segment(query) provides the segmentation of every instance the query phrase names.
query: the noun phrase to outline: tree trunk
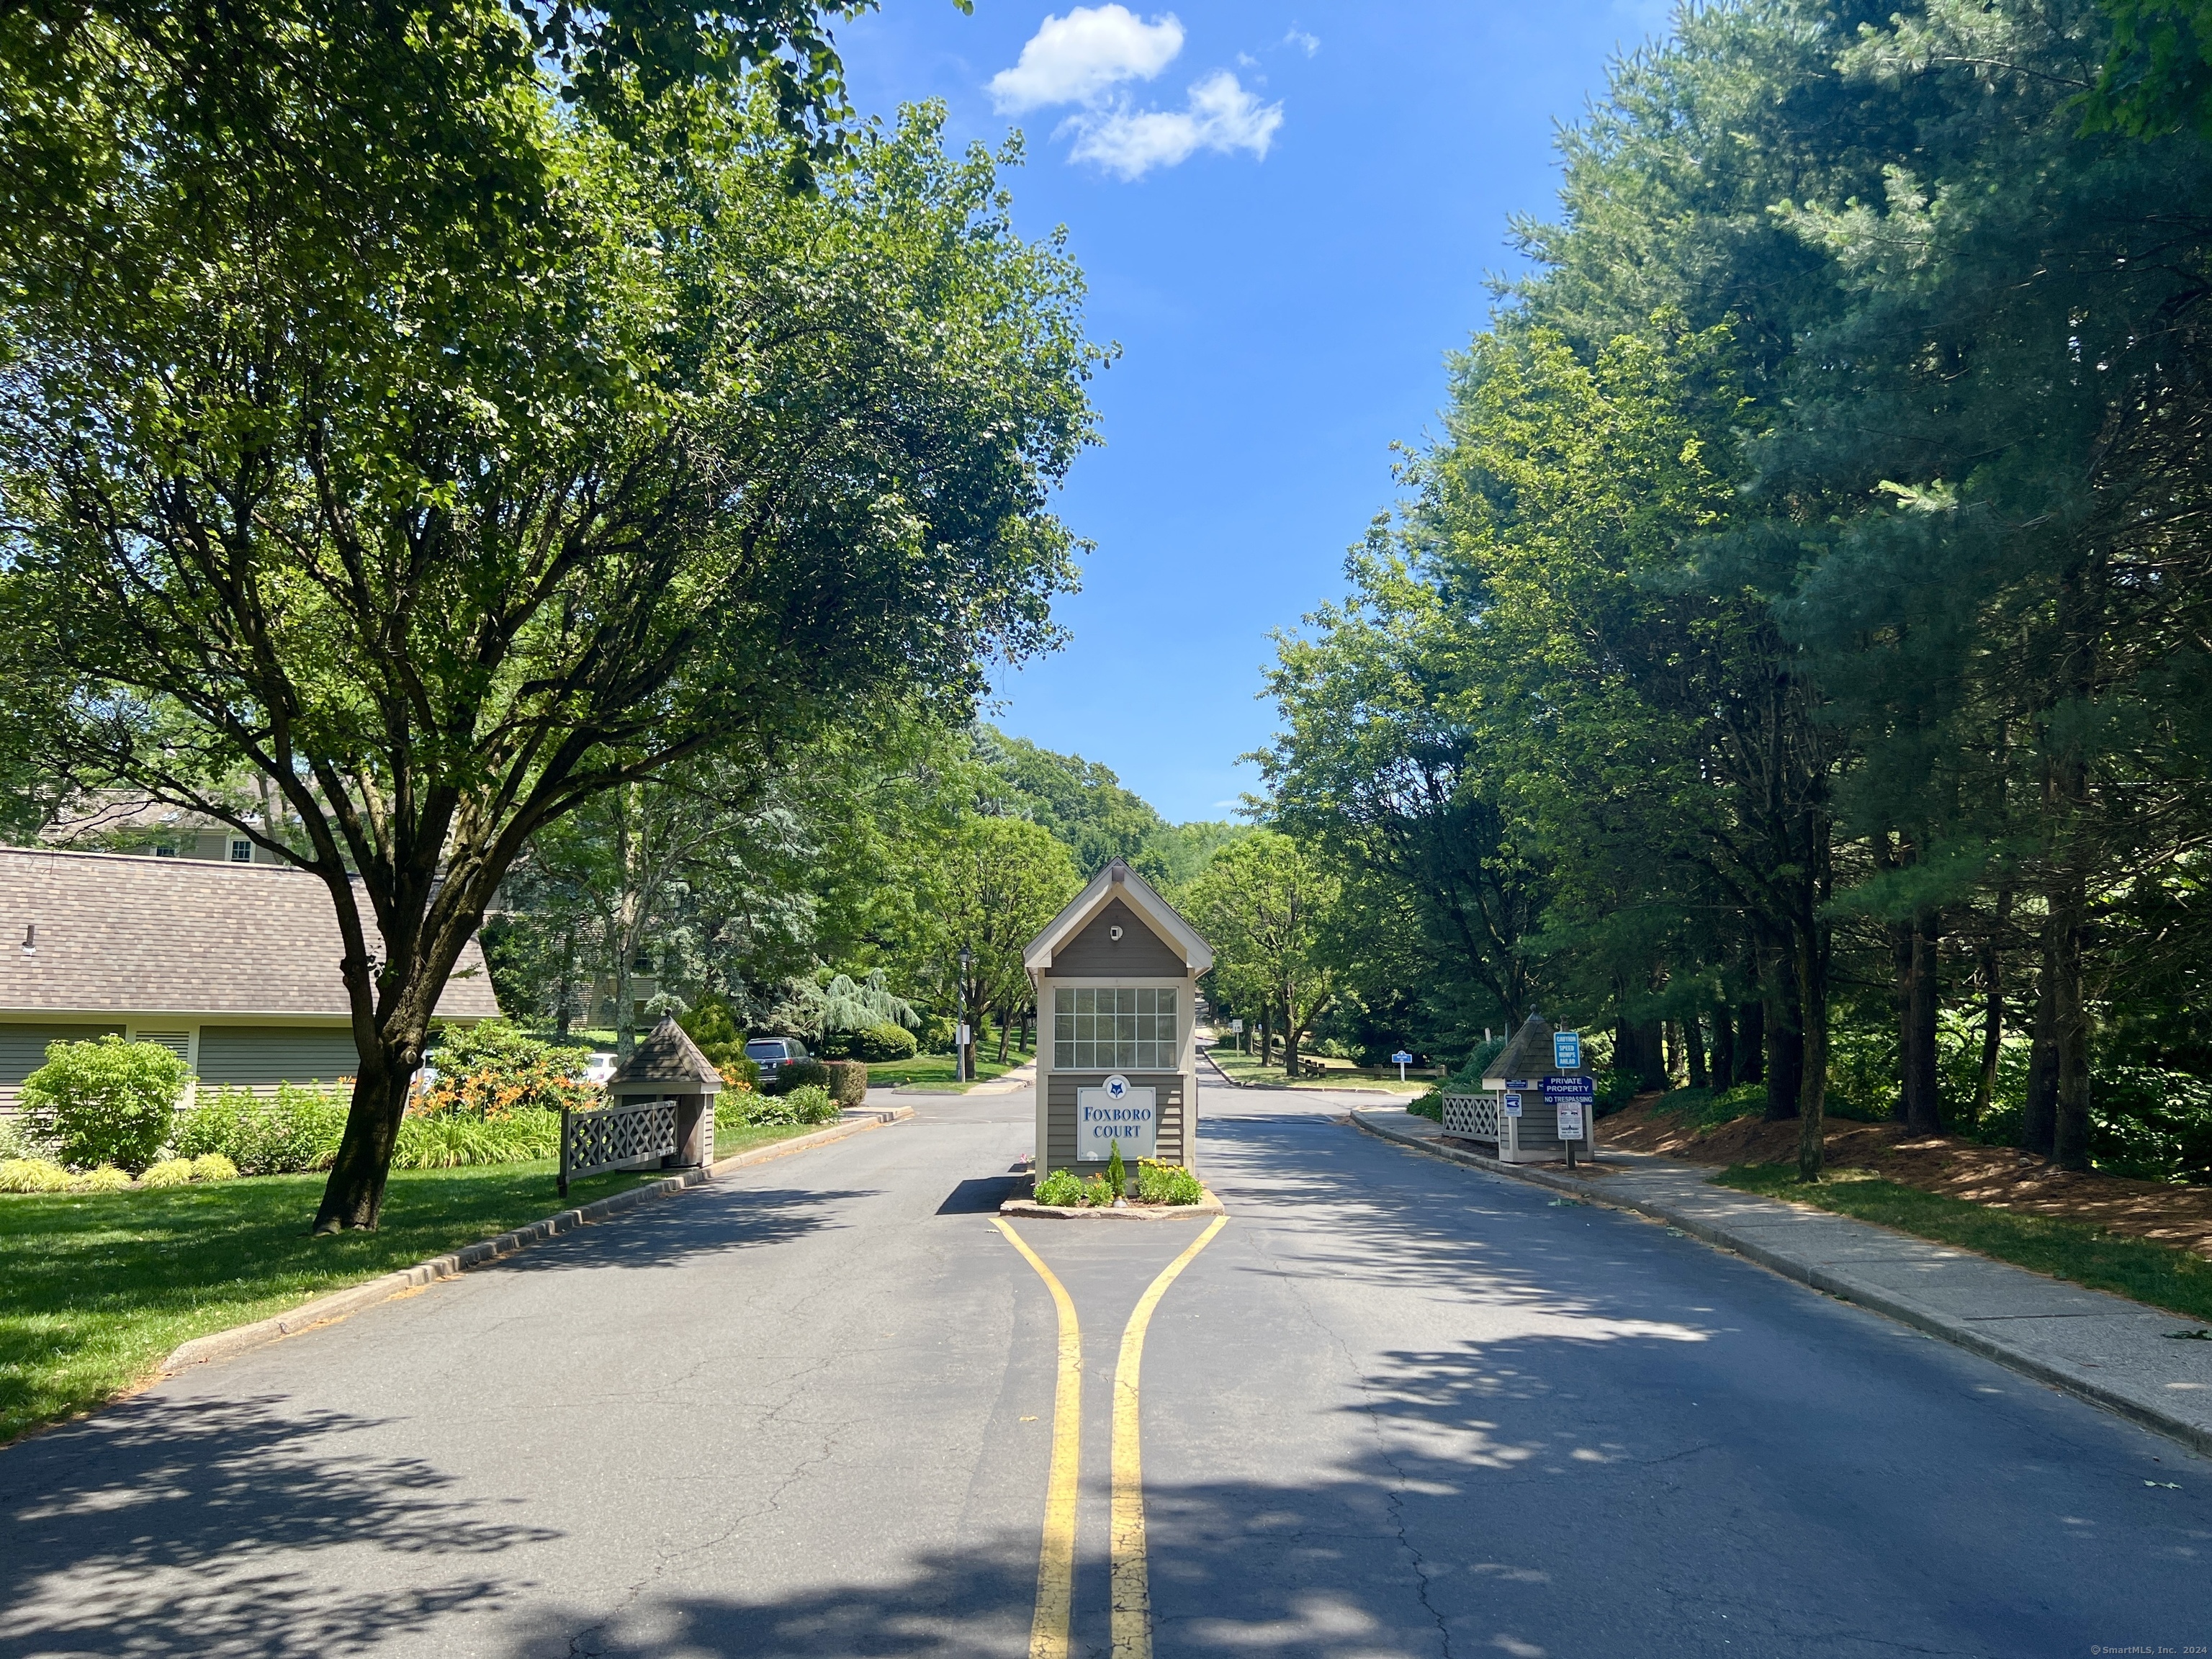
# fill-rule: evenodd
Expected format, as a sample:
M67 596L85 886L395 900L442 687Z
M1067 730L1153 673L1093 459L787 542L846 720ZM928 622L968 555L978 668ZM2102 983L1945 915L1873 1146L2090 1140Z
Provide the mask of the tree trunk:
M2086 906L2083 885L2076 876L2067 880L2053 911L2055 941L2053 1022L2057 1063L2055 1116L2052 1157L2062 1168L2082 1171L2089 1169L2090 1081L2088 1065L2088 1015L2084 992L2083 936Z
M1765 1012L1764 1002L1756 1000L1740 1005L1737 1010L1733 1085L1762 1082L1765 1075Z
M2004 1022L2004 994L2002 955L1997 945L1996 932L2008 920L2012 896L2008 888L1998 893L1995 926L1985 934L1980 947L1980 968L1985 1012L1979 1068L1972 1108L1972 1122L1978 1127L1987 1115L1992 1104L2001 1056Z
M1827 983L1831 939L1827 925L1813 919L1802 928L1796 951L1796 989L1799 1006L1802 1079L1799 1105L1799 1179L1807 1182L1816 1180L1821 1173L1825 1147L1825 1091L1828 1034Z
M1001 1022L996 1060L996 1063L1003 1066L1006 1064L1015 1015L1012 1010L1004 1009L1000 1011Z
M1699 1018L1693 1012L1683 1021L1680 1029L1687 1068L1688 1086L1693 1089L1705 1089L1711 1086L1704 1036Z
M555 1029L558 1038L566 1039L570 1031L575 951L575 929L572 923L563 930L561 965L556 988L556 1003L555 1012Z
M1937 950L1941 929L1940 917L1930 912L1915 918L1910 932L1901 1036L1903 1120L1913 1133L1926 1134L1941 1133L1938 1038L1940 1006Z
M1295 983L1286 979L1282 988L1283 1025L1285 1042L1285 1068L1286 1082L1295 1080L1298 1072L1299 1043L1302 1032L1296 1017Z
M1672 1087L1675 1078L1683 1069L1681 1056L1682 1042L1678 1022L1670 1019L1662 1023L1662 1067L1668 1087Z
M1799 975L1793 963L1771 961L1764 975L1765 993L1762 1011L1766 1038L1765 1079L1767 1092L1766 1121L1790 1121L1799 1116L1804 1064L1804 1034L1799 1006Z
M1259 1024L1259 1064L1263 1069L1270 1063L1272 1057L1272 1035L1269 1012L1263 1012L1260 1017Z
M2021 1148L2048 1158L2054 1154L2058 1088L2058 1058L2055 925L2052 918L2046 917L2027 1087L2021 1133Z
M1712 1010L1713 1034L1711 1066L1712 1087L1717 1091L1724 1091L1735 1083L1736 1066L1735 1037L1732 1012L1726 1004L1718 1004Z
M423 1042L419 1031L410 1040L385 1042L377 1066L363 1064L356 1080L345 1129L312 1230L317 1236L353 1230L374 1231L379 1224L390 1163Z

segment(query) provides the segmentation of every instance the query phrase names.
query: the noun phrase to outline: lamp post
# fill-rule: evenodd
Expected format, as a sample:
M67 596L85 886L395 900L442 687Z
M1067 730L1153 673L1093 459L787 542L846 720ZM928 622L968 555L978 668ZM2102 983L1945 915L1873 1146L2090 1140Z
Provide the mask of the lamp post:
M971 949L964 944L959 952L960 970L958 1003L959 1015L956 1034L957 1053L957 1081L973 1081L972 1032L969 1028L969 977L973 957Z

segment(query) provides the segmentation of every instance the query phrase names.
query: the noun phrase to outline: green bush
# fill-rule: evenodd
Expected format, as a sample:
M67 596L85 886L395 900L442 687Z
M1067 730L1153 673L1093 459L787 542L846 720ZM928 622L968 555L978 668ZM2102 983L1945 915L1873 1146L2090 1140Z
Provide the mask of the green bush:
M146 1169L140 1177L142 1185L149 1188L174 1187L189 1183L193 1179L194 1165L191 1159L175 1158L157 1163Z
M708 1057L717 1067L726 1087L734 1089L741 1085L749 1090L757 1090L761 1085L762 1070L758 1062L739 1052L728 1058L720 1058L710 1054Z
M1085 1206L1098 1207L1110 1207L1117 1197L1123 1196L1115 1190L1103 1175L1092 1175L1082 1183L1082 1202Z
M1595 1096L1596 1114L1601 1117L1626 1107L1638 1091L1639 1080L1636 1072L1622 1069L1615 1069L1607 1072L1597 1079Z
M29 1132L19 1116L0 1117L0 1162L35 1158L42 1156L46 1149L43 1142Z
M23 1081L20 1097L30 1132L51 1144L59 1162L74 1168L113 1163L136 1171L151 1164L170 1136L175 1106L188 1078L184 1059L159 1043L130 1042L112 1035L86 1042L56 1042L47 1047L46 1063Z
M284 1084L271 1096L259 1096L239 1087L203 1092L196 1107L180 1115L174 1144L178 1155L198 1159L204 1154L221 1154L241 1173L254 1176L301 1172L326 1168L335 1158L348 1112L348 1096L339 1088Z
M773 1093L788 1094L801 1087L813 1087L827 1091L832 1080L828 1067L822 1060L810 1057L787 1063L779 1067L766 1087Z
M900 1025L887 1023L870 1027L856 1035L853 1048L858 1058L864 1062L889 1063L910 1060L917 1054L919 1047L916 1036Z
M222 1182L238 1179L240 1172L231 1159L222 1153L204 1153L191 1159L193 1179L203 1182Z
M1062 1207L1080 1206L1085 1202L1084 1183L1071 1170L1060 1169L1051 1172L1036 1183L1034 1190L1035 1200L1042 1205Z
M456 1114L485 1121L514 1112L585 1109L599 1103L599 1091L580 1079L592 1050L582 1045L556 1045L524 1035L501 1019L441 1033L434 1055L437 1080L418 1102L417 1109L434 1115Z
M869 1085L867 1065L859 1060L836 1060L828 1062L826 1068L830 1074L829 1092L838 1107L857 1107L864 1103Z
M1104 1176L1109 1190L1115 1197L1126 1196L1127 1190L1127 1179L1126 1164L1116 1140L1109 1143L1109 1157Z
M561 1119L559 1112L526 1107L487 1118L454 1111L410 1113L402 1122L393 1157L393 1168L408 1170L444 1169L517 1163L559 1156Z
M14 1158L0 1161L0 1194L35 1194L66 1191L70 1184L71 1176L62 1165L40 1158Z
M70 1180L69 1190L76 1193L104 1194L128 1190L131 1185L131 1178L125 1170L112 1164L103 1164Z
M742 1081L757 1087L760 1078L759 1066L744 1054L747 1031L726 1001L719 998L708 998L678 1018L678 1024L722 1073L726 1085Z
M1204 1189L1196 1177L1184 1167L1150 1160L1141 1160L1138 1170L1138 1196L1144 1202L1172 1206L1194 1205L1203 1201Z
M803 1124L821 1123L834 1121L839 1116L839 1105L828 1089L811 1084L805 1084L790 1091L782 1099L793 1115L792 1121Z
M1432 1091L1408 1103L1406 1109L1408 1113L1423 1116L1433 1121L1441 1122L1443 1119L1442 1093L1439 1090Z

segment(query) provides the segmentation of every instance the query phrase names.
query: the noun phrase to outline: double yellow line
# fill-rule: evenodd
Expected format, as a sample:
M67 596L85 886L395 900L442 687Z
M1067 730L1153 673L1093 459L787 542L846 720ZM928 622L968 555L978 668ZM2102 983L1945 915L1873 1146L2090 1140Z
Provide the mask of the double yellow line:
M1139 1380L1144 1340L1153 1312L1170 1285L1225 1224L1226 1216L1216 1218L1148 1286L1125 1326L1114 1376L1109 1523L1110 1639L1114 1659L1151 1659L1152 1647L1140 1446ZM994 1223L1047 1285L1058 1314L1058 1362L1052 1449L1030 1653L1032 1659L1066 1659L1069 1650L1076 1510L1079 1471L1082 1361L1079 1324L1072 1298L1054 1274L1006 1220Z

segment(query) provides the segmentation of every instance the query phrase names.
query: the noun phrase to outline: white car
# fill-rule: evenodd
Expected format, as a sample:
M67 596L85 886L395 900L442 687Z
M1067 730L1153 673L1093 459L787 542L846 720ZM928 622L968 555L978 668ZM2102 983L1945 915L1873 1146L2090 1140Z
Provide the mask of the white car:
M590 1056L582 1072L582 1081L594 1085L604 1086L610 1081L617 1068L617 1056L613 1053L594 1052Z

